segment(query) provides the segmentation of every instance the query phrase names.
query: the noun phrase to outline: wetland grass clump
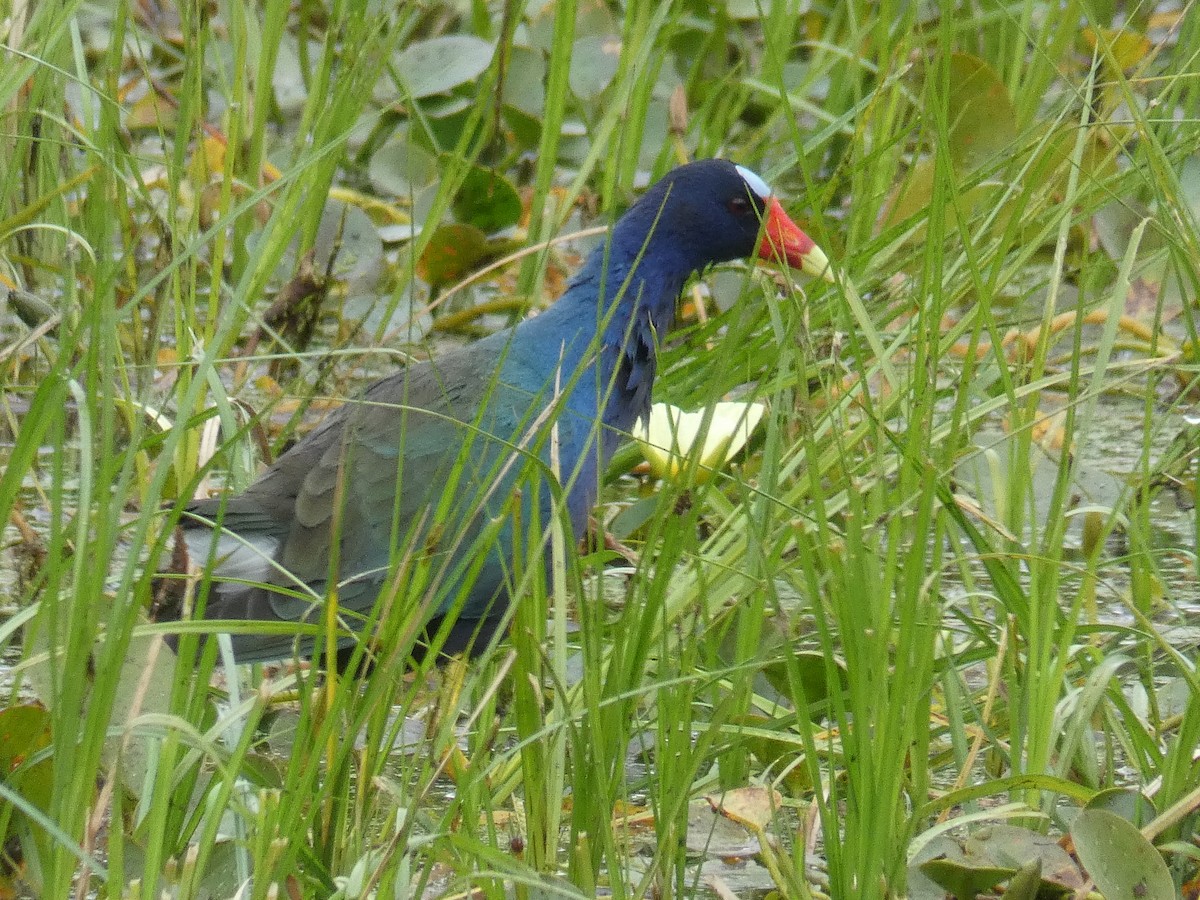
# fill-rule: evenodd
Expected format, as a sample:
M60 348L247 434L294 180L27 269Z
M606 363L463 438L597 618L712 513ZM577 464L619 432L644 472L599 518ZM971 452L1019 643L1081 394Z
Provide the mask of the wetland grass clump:
M7 524L0 574L0 891L37 896L312 896L738 896L931 897L1034 884L1171 898L1196 876L1200 696L1193 635L1197 612L1197 264L1200 253L1200 20L1191 4L1021 3L935 10L915 4L582 4L406 4L371 14L354 4L101 9L77 3L36 5L6 22L0 181L0 360L5 389L0 509ZM616 541L555 542L553 577L522 597L510 639L469 664L377 665L352 677L301 666L224 669L210 640L193 667L174 667L158 638L172 627L195 645L207 626L151 624L152 573L168 561L182 504L198 492L243 488L268 460L374 377L545 308L589 244L562 235L611 222L651 181L685 160L721 155L759 171L834 262L835 280L798 286L776 268L721 267L688 290L676 333L659 335L656 400L693 412L730 400L767 407L745 449L717 471L662 480L641 470L633 443L616 453L595 516ZM409 609L382 617L384 661L413 639Z

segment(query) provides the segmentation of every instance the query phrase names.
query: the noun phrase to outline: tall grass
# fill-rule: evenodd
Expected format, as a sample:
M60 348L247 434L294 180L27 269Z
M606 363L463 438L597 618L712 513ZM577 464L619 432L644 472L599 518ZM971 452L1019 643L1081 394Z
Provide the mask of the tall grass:
M411 896L479 890L484 896L683 897L701 894L695 801L762 783L783 794L758 856L783 895L890 896L920 883L911 859L990 805L994 816L1057 831L1102 787L1154 788L1158 817L1144 824L1181 881L1193 874L1200 695L1193 659L1167 633L1196 599L1171 557L1196 578L1197 523L1164 547L1152 500L1167 445L1197 387L1197 195L1200 23L1196 10L1032 1L936 10L916 4L554 4L554 10L404 4L383 14L352 4L180 5L178 26L135 5L38 4L10 23L0 84L0 283L5 294L4 413L13 434L0 484L10 557L30 561L6 598L7 706L34 693L49 712L43 739L0 783L0 833L19 837L24 880L40 897L232 895L251 873L247 896ZM747 456L717 480L629 484L625 452L610 473L607 516L640 556L618 579L606 550L581 555L553 528L553 583L527 580L510 641L469 664L402 675L413 619L384 617L393 659L360 679L271 670L224 674L227 702L214 702L215 647L175 672L143 615L182 500L211 472L244 485L258 446L239 405L307 408L312 380L341 400L397 348L370 346L430 299L418 262L475 163L528 185L528 242L568 229L580 197L605 221L680 157L720 153L761 170L838 266L835 283L798 286L763 269L711 277L720 309L664 339L657 397L693 409L734 394L770 403L768 427ZM272 299L319 237L331 187L369 194L369 157L398 128L437 162L437 184L387 204L428 226L384 263L374 332L327 308L320 338L339 354L299 353L301 377L279 385L262 378L265 358L240 356ZM422 38L473 33L501 47L455 108L407 94L395 54ZM1114 439L1111 418L1132 401L1131 467L1108 498L1079 501ZM538 306L564 258L550 248L504 270L506 287ZM587 98L572 64L597 37L612 56L603 93ZM538 121L514 111L516 51L545 87ZM285 114L274 96L286 54L301 60L303 102ZM394 751L408 714L425 730L416 752ZM201 437L210 418L221 423L217 459L204 462ZM1196 454L1185 446L1174 483L1194 488ZM397 552L396 566L412 566L414 598L431 564ZM979 62L992 93L970 94L963 73Z

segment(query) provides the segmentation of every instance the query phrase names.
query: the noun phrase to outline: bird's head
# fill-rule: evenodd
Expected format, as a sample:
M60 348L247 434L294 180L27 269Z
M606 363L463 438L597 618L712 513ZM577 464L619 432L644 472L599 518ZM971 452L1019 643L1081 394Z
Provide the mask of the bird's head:
M708 264L755 256L771 261L781 261L810 275L831 279L831 270L826 255L789 217L764 180L749 169L725 160L709 159L694 162L672 170L646 193L631 211L642 219L651 218L649 231L658 238L677 242L682 250L702 268Z

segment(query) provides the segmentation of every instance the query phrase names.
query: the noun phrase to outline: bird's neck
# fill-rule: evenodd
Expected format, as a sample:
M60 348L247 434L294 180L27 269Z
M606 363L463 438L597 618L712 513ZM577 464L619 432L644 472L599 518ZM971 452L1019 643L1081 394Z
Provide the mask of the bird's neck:
M603 424L620 431L628 431L639 417L649 413L652 384L656 373L658 344L674 324L677 299L687 279L701 266L692 261L675 242L656 238L652 232L653 222L630 221L627 215L615 228L609 241L594 249L550 314L577 324L588 345L586 353L594 358L598 351L597 386L602 396Z

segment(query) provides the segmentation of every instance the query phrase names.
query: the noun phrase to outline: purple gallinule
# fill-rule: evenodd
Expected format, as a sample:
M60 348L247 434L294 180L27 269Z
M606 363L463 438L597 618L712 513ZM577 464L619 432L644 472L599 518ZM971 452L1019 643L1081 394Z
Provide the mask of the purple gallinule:
M677 300L688 278L715 263L758 255L828 278L827 257L784 212L761 177L726 160L703 160L676 168L649 189L615 224L609 240L593 250L556 304L516 326L379 380L288 450L242 494L191 502L180 523L181 546L205 573L193 598L206 619L320 623L332 595L344 630L338 647L350 647L377 602L421 603L426 630L442 654L483 647L504 621L515 581L530 559L549 566L547 525L564 510L574 537L583 534L606 464L636 421L649 412L658 341L673 325ZM276 630L233 634L233 648L240 663L311 654L313 637ZM159 621L187 616L176 588L157 612Z

